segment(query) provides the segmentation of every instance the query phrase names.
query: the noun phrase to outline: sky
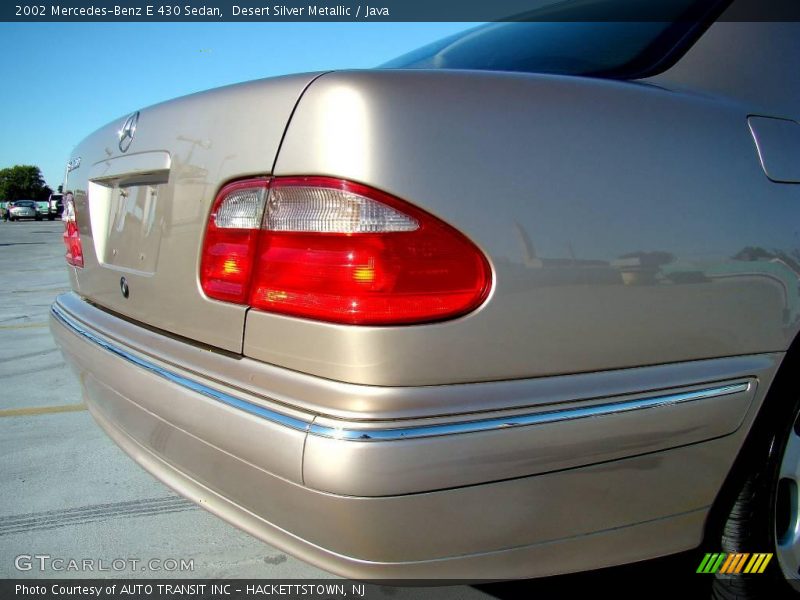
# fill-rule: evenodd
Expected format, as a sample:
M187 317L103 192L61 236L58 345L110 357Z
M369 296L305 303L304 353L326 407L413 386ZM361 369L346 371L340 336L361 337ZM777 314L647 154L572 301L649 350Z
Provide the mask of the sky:
M0 23L0 49L2 53L0 105L0 169L22 163L40 166L47 184L55 190L61 182L72 148L84 137L101 126L141 108L168 99L206 89L259 78L308 71L373 67L408 51L471 26L465 23L283 23Z

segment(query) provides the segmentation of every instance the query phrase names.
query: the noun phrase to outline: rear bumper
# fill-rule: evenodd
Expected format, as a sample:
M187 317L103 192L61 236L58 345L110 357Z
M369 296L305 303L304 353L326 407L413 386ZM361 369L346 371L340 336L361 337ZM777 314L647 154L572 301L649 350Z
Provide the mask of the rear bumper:
M67 294L58 299L51 313L52 334L79 375L90 412L111 437L140 464L176 490L246 531L328 570L354 578L490 579L528 577L595 568L676 552L699 544L704 521L781 356L759 355L689 365L630 370L628 378L607 374L419 389L372 388L330 382L235 356L218 354L131 324ZM371 406L379 394L392 406L405 396L414 409L358 420L351 410L314 410L314 406L336 406L336 393ZM516 397L507 410L446 414L447 399L456 391L471 406L483 395Z

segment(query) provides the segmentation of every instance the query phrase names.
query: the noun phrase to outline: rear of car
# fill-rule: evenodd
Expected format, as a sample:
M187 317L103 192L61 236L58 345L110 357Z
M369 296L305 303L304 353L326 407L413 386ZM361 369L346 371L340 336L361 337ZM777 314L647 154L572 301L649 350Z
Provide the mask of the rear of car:
M125 451L165 483L251 534L331 571L357 578L497 579L548 575L630 562L696 547L703 538L707 518L800 324L797 263L791 255L798 210L795 189L767 178L747 122L754 108L729 96L700 93L657 78L701 53L706 20L619 26L492 25L406 57L385 70L298 75L240 84L145 108L100 129L75 148L64 200L65 244L73 291L56 299L51 316L52 333L80 376L91 415ZM536 47L520 65L518 48L530 39ZM769 203L769 210L753 211L755 197ZM564 34L572 35L571 55L565 55Z
M35 201L31 200L18 200L14 202L9 211L9 219L15 221L26 219L39 219Z

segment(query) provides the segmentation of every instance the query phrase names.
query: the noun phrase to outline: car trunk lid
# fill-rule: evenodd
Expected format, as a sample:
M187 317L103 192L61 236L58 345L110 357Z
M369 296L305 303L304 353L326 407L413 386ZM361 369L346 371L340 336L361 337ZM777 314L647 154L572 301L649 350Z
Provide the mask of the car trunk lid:
M294 106L315 74L305 74L246 83L196 94L147 108L109 123L85 139L73 152L64 189L73 194L85 261L84 268L71 268L72 287L88 300L115 313L168 332L237 353L241 351L246 307L208 299L198 285L198 264L209 211L217 192L227 182L244 177L269 174Z

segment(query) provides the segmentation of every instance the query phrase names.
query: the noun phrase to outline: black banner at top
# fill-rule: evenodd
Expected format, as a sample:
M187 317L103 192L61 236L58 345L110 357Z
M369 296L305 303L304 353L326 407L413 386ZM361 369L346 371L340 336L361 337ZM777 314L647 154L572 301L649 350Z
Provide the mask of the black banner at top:
M0 21L11 22L266 22L299 21L317 22L370 21L398 22L449 21L473 22L486 21L636 22L673 21L682 19L717 18L727 21L800 21L800 0L472 0L226 0L54 0L38 1L18 0L0 7Z

